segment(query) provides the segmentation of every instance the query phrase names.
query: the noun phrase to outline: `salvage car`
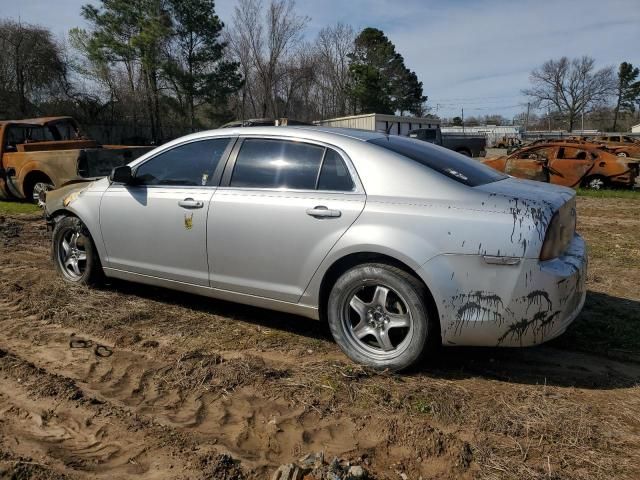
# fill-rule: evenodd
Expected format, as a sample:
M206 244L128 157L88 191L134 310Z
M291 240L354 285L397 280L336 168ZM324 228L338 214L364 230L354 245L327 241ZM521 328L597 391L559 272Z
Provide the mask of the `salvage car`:
M611 136L607 137L598 137L592 141L600 143L617 156L640 158L640 142L639 142L631 137L625 136Z
M39 204L41 193L70 182L105 176L109 174L113 167L126 164L152 149L149 147L102 146L95 141L83 136L76 121L70 117L46 117L34 119L0 121L0 198L9 199L27 199Z
M639 163L633 160L622 158L610 152L605 148L597 144L575 140L567 141L549 141L533 144L518 150L510 155L485 159L483 163L497 170L516 177L561 185L574 188L600 189L613 186L632 188L639 174Z
M585 242L576 232L575 190L512 178L459 154L427 142L368 131L319 127L259 127L221 129L190 135L164 145L126 166L116 167L109 177L83 185L70 185L46 194L46 217L52 227L53 256L56 268L65 281L76 284L99 283L104 276L144 283L326 320L338 345L352 360L375 368L400 370L411 366L439 345L527 346L547 341L561 334L579 313L585 300L587 257Z

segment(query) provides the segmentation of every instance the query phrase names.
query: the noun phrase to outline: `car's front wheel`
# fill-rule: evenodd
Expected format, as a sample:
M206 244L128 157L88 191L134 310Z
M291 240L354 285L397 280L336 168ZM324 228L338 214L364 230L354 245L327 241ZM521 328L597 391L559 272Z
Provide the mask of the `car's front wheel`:
M99 283L103 277L103 273L99 258L88 230L81 220L75 217L68 216L57 221L53 233L53 259L57 270L65 280L71 283L87 285Z
M370 263L353 267L338 278L330 293L327 308L327 315L331 331L336 341L346 355L356 362L378 369L402 370L413 366L421 359L427 347L437 334L427 303L428 294L423 284L413 276L401 269L385 264Z

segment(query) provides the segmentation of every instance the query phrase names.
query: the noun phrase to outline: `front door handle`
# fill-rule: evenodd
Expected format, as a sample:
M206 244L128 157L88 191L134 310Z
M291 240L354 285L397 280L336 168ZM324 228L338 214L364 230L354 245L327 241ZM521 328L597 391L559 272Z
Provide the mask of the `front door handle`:
M337 218L341 216L341 211L339 210L328 209L326 206L317 206L306 210L307 215L317 218Z
M178 202L178 205L183 208L188 209L198 209L203 208L204 204L204 202L196 200L192 198L186 198Z

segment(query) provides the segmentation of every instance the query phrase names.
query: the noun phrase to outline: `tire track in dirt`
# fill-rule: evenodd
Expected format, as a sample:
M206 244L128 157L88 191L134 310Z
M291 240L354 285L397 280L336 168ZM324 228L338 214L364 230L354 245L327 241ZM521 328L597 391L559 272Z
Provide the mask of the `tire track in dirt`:
M51 469L64 474L85 473L94 478L129 478L133 475L146 479L165 478L166 473L178 463L174 449L151 444L138 426L127 421L127 417L116 411L111 410L105 413L101 402L88 398L74 384L35 367L31 364L9 353L1 351L0 368L5 388L0 394L0 426L4 435L0 438L0 452L8 450L20 458L43 458ZM175 466L181 470L196 475L188 464L188 458L184 458L185 464Z
M74 332L37 320L34 316L19 318L20 310L14 305L0 302L0 327L6 334L0 341L0 347L38 366L71 379L90 395L108 403L129 409L137 415L143 415L155 422L175 430L188 433L198 444L219 445L223 451L241 459L247 467L262 470L290 461L293 455L304 452L324 450L334 455L359 449L370 449L378 446L377 437L349 418L335 417L320 419L314 414L308 414L302 405L293 406L287 401L267 391L260 392L253 386L233 388L229 391L206 391L183 388L176 384L176 366L127 349L116 349L110 358L97 358L90 349L69 349L69 340ZM236 353L235 358L219 359L223 368L232 368L235 361L239 364L246 360ZM266 365L263 359L253 360L249 367L278 369L276 366ZM82 336L95 344L100 343L101 339Z

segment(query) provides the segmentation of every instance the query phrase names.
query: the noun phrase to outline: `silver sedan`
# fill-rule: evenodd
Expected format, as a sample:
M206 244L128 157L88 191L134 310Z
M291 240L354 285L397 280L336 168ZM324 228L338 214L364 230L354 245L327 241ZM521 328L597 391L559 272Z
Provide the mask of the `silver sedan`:
M442 344L520 346L537 344L561 334L582 309L585 298L586 246L576 231L575 192L571 189L508 177L461 155L419 140L355 130L312 127L258 127L207 131L177 139L112 172L109 178L64 187L46 195L46 216L54 226L53 247L55 266L67 282L88 284L100 281L104 276L129 280L282 311L327 321L337 343L352 360L377 368L402 369L417 363L424 353Z

